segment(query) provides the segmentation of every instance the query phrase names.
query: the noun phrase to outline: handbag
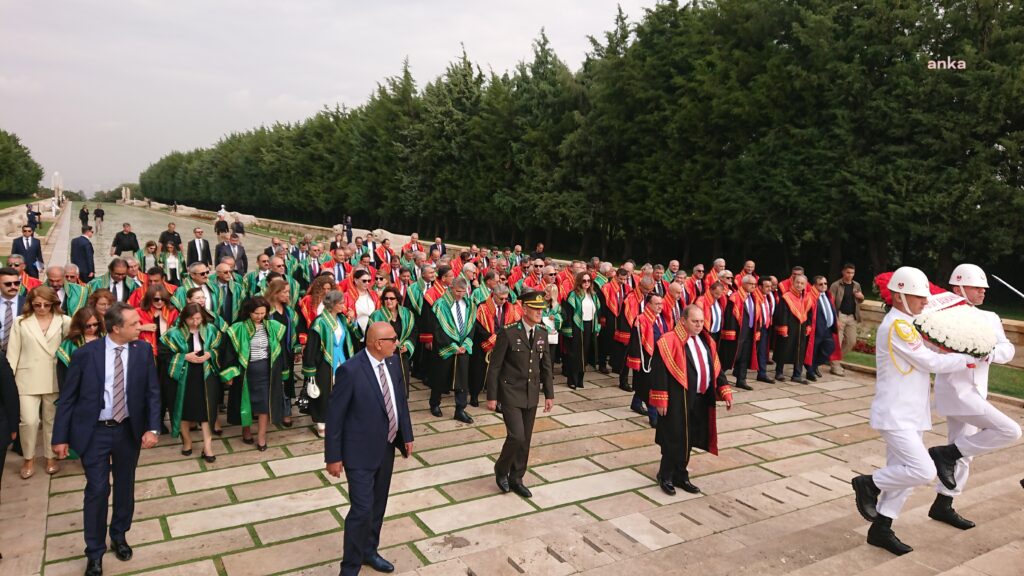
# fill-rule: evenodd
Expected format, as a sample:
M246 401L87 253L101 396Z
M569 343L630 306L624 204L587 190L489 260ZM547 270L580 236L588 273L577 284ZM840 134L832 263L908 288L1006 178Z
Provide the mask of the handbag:
M305 389L306 393L310 399L315 399L319 398L320 394L320 390L316 383L315 377L312 376L307 379Z

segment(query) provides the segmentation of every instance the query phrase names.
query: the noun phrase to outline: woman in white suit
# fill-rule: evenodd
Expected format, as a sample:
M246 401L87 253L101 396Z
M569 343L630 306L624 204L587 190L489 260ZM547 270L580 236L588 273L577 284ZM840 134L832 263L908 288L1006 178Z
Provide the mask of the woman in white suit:
M43 424L43 450L47 461L46 472L53 475L60 469L51 445L51 436L59 391L56 374L56 352L70 325L70 317L62 314L59 299L53 289L47 286L39 286L28 292L23 313L12 324L7 353L7 358L15 375L15 379L19 392L21 414L20 435L25 460L21 470L21 477L26 480L33 475L40 416Z

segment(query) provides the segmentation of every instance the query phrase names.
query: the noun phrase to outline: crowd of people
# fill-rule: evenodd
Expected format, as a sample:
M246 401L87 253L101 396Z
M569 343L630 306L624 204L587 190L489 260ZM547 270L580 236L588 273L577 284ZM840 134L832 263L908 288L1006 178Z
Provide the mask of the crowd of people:
M411 378L421 379L429 389L430 415L443 418L442 399L453 395L453 419L470 424L484 394L487 409L503 413L509 435L494 472L500 490L530 496L523 479L540 394L550 411L554 394L550 374L558 365L569 389L585 388L588 370L617 375L619 388L632 393L630 406L654 427L663 456L656 481L664 492L699 492L686 471L692 447L716 453L715 408L720 401L731 409L734 388L750 390L748 374L764 383L816 381L826 369L843 376L841 357L855 345L863 292L850 263L833 283L796 265L784 279L760 274L750 259L733 273L722 258L684 270L676 259L663 264L592 260L560 263L547 256L541 243L529 255L521 248L453 248L438 238L426 245L415 233L401 247L371 233L352 238L350 226L328 242L306 237L275 238L251 260L221 213L212 246L200 225L185 242L172 222L156 239L141 243L127 222L113 240L105 273L94 271L93 229L83 217L82 236L72 240L70 263L45 266L14 251L0 271L0 342L9 365L0 367L16 383L21 424L11 436L23 459L21 478L33 477L40 429L48 475L61 470L60 457L76 455L75 443L68 444L74 390L81 390L84 366L94 349L105 366L99 422L110 429L120 424L117 378L147 376L137 389L156 409L140 404L135 447L153 444L161 433L180 439L182 457L193 457L194 430L203 443L198 458L215 462L214 439L229 425L241 427L242 441L266 451L271 426L291 427L297 411L311 416L311 434L327 438L342 366L370 346L371 365L387 349L394 404L406 405ZM86 489L86 500L105 507L104 479ZM119 558L132 553L114 524L110 535ZM116 442L101 459L117 473ZM89 562L105 548L87 536ZM31 251L32 229L13 244ZM411 430L396 447L411 447ZM138 352L148 357L148 365L134 364ZM33 267L45 270L45 280L34 278Z

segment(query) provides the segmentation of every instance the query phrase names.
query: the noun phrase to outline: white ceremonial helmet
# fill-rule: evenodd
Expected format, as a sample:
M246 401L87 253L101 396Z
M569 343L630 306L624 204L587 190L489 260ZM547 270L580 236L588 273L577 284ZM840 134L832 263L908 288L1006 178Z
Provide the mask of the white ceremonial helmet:
M919 269L907 266L899 267L893 274L888 281L887 288L892 292L922 297L926 297L930 296L929 282L924 272Z
M953 271L948 282L952 286L961 286L985 288L989 288L986 275L980 267L973 264L965 263L957 266Z

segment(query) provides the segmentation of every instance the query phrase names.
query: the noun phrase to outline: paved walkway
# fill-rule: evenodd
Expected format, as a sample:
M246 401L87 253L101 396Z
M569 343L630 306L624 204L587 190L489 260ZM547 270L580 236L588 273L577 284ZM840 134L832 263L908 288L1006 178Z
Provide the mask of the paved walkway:
M898 574L1017 575L1024 562L1024 492L1017 480L1024 476L1024 443L975 460L967 492L957 500L957 509L980 526L964 533L926 518L934 489L917 489L897 523L898 534L917 551L899 559L864 543L867 525L855 511L848 479L884 463L884 446L866 423L874 380L852 372L845 378L826 376L814 385L758 384L753 392L738 391L732 412L719 411L720 455L698 454L691 462L692 477L705 494L665 497L653 481L659 453L645 419L628 410L629 395L617 389L617 379L591 372L582 390L570 391L558 376L555 411L538 419L528 480L534 499L498 494L491 471L505 431L498 416L470 408L475 424L455 423L449 399L442 419L429 415L426 390L416 381L410 396L417 454L397 463L383 536L382 555L396 563L398 574L441 575L681 574ZM304 416L291 428L270 432L266 453L242 443L234 426L216 441L217 463L182 457L174 440L164 436L157 448L143 451L138 472L136 521L129 535L136 557L126 564L107 555L107 574L336 575L341 554L343 519L348 507L347 484L323 473L322 446ZM81 508L84 479L79 464L70 462L52 479L41 473L26 483L17 477L17 462L10 461L4 476L4 501L0 511L0 574L80 574L84 569ZM939 421L925 439L929 445L944 443L945 424ZM151 237L164 228L165 220L139 236ZM1017 421L1024 421L1024 409L1006 408Z

